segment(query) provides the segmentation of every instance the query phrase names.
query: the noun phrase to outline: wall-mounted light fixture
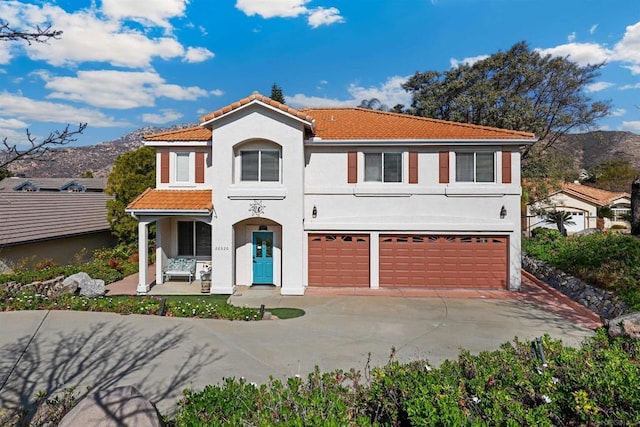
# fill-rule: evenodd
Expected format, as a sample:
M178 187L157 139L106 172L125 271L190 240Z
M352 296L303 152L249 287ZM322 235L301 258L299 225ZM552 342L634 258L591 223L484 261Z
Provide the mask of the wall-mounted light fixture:
M314 204L312 211L312 218L317 218L317 208Z
M267 225L259 225L259 231L261 231L268 230L268 229Z
M503 219L507 216L507 211L504 205L503 205L500 210L500 218Z

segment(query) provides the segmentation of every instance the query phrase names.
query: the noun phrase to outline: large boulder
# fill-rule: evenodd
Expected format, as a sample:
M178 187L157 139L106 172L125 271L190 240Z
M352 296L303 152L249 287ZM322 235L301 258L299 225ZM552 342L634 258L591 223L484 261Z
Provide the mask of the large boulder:
M104 296L106 292L106 289L104 280L98 279L94 279L80 286L80 295L88 297L95 297Z
M609 321L608 329L608 333L611 337L624 336L628 336L635 339L640 339L640 312L636 312L617 317Z
M64 289L68 291L63 293L75 293L76 289L80 289L80 296L94 297L103 296L106 292L105 284L103 280L97 279L92 279L86 272L79 272L68 277L63 281L60 289ZM55 292L58 296L61 293ZM73 288L73 292L69 292L72 290Z
M84 426L107 427L133 426L140 427L159 427L164 426L161 416L153 403L145 398L132 386L123 386L107 390L100 390L89 395L83 399L61 420L59 427L71 427Z

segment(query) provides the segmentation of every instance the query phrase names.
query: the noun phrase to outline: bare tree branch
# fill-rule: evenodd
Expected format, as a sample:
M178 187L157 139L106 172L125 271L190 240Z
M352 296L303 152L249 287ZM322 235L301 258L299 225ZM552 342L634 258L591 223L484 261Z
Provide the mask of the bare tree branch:
M60 30L54 30L49 26L42 28L38 26L36 27L35 31L29 32L25 32L17 30L11 27L7 21L0 20L0 40L11 41L21 40L26 41L30 46L32 42L41 43L45 43L51 39L59 39L63 32Z
M80 134L85 130L87 123L80 123L77 129L71 129L69 124L61 131L57 130L49 134L48 137L38 142L36 137L31 134L29 130L26 131L27 138L30 145L24 149L20 149L17 144L10 144L5 136L2 142L3 146L2 153L5 157L0 160L0 169L4 168L15 161L20 160L40 160L42 156L49 152L55 151L56 147L64 145L77 140L76 136Z

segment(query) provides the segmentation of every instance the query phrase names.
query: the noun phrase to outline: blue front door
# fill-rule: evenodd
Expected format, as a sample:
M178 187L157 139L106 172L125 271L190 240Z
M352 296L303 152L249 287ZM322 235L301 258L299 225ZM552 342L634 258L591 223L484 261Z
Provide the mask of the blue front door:
M253 232L253 284L273 284L273 232Z

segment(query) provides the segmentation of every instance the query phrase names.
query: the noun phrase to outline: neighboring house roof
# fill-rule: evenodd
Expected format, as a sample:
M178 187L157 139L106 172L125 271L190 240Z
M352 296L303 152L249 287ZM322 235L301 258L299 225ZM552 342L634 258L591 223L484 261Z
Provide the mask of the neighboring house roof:
M630 194L625 192L613 192L592 187L585 185L573 183L563 183L563 190L566 194L571 195L600 206L608 206L618 199L623 198L630 198Z
M103 191L107 183L107 178L28 178L10 177L0 181L0 191L23 191L26 189L33 191L67 191L71 188L76 188L80 191Z
M212 190L162 190L149 188L129 204L126 209L127 212L151 211L155 212L170 211L182 211L210 213L213 209L212 200Z
M0 197L0 217L2 221L0 225L0 247L19 244L105 231L111 230L106 218L106 201L111 198L105 193L99 192L83 192L79 193L59 192L1 192Z
M200 118L200 122L204 123L222 116L253 102L261 102L309 123L313 124L312 135L319 140L410 140L494 140L531 142L535 141L535 135L531 133L427 118L405 114L386 112L355 107L337 108L311 108L295 109L259 94L255 94L217 110ZM145 141L211 141L212 131L200 126L144 136Z

